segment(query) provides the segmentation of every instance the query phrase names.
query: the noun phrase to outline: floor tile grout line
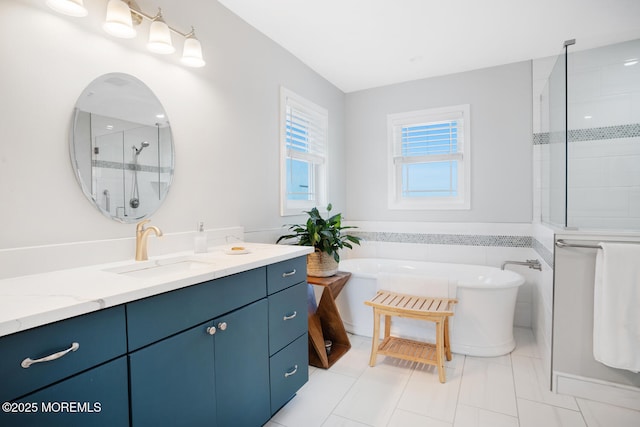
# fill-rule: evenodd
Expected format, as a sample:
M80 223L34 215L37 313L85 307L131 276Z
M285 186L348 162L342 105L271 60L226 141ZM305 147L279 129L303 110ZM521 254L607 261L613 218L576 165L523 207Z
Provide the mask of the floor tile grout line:
M411 373L410 373L401 393L396 402L390 418L387 422L386 425L388 427L393 419L393 417L398 409L399 402L403 399L402 398L405 394L406 393L409 382L415 373L417 364L413 363L411 366Z
M456 403L455 407L453 420L452 425L455 426L455 424L458 412L458 408L460 404L460 400L461 396L462 386L464 379L465 369L467 360L467 356L465 355L460 355L463 357L460 378L460 383L458 387L458 391L456 397Z
M509 355L510 364L511 370L511 374L513 386L513 390L515 402L516 410L516 415L518 422L519 427L520 425L520 409L518 401L519 400L516 383L516 378L514 366L513 359L512 360L513 350Z
M363 371L356 377L334 372L331 371L331 368L328 368L327 371L337 375L340 375L347 378L354 379L353 383L349 386L340 399L333 407L327 416L320 425L323 426L328 420L332 415L351 421L358 422L358 421L336 414L334 412L351 390L361 378L365 371Z

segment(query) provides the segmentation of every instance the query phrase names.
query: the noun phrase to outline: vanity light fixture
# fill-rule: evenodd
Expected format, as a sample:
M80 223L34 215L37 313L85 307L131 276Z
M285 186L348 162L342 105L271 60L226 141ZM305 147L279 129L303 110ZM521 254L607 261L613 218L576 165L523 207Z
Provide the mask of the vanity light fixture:
M195 31L192 26L191 32L187 34L185 40L183 50L183 55L180 61L185 65L191 67L203 67L205 63L204 59L203 61L201 45L199 41L195 35Z
M168 25L165 22L163 18L161 9L159 7L158 12L151 22L148 42L147 47L150 51L161 54L170 54L176 51L173 46L171 38L171 32Z
M57 12L70 16L77 17L85 17L88 13L87 9L84 7L83 0L47 0L46 5Z
M141 10L135 0L108 0L106 16L103 28L110 35L121 38L132 38L137 35L134 26L141 23L143 19L150 21L149 37L147 47L152 52L162 54L168 54L176 52L172 42L171 31L185 38L181 62L185 65L191 67L202 67L206 64L202 55L202 47L192 27L190 32L184 33L173 28L165 22L160 8L155 16L148 15ZM47 6L61 13L73 16L86 16L87 12L83 4L83 0L46 0Z
M136 36L136 31L133 27L133 23L131 10L128 4L121 0L109 0L107 7L107 12L105 21L102 28L110 35L121 38L132 38Z

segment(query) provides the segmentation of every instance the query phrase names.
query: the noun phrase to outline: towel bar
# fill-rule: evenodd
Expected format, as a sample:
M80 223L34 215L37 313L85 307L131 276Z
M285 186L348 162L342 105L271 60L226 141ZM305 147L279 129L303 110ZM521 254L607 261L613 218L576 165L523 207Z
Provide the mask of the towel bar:
M601 249L603 248L599 245L580 244L568 243L564 240L562 239L558 239L555 243L557 247L562 248L568 247L579 248L597 249Z
M560 248L570 247L577 248L598 249L602 249L602 246L598 244L585 244L569 243L562 239L558 239L555 243L556 246ZM637 244L640 242L630 241L615 241L602 240L603 242L616 243Z

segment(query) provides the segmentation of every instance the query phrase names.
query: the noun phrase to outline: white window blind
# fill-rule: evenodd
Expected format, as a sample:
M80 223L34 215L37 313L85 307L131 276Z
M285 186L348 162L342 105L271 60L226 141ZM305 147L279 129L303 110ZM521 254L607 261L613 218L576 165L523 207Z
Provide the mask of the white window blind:
M468 128L469 106L467 105L397 114L388 116L389 138L391 157L390 173L389 200L390 208L403 209L469 209L468 179L470 162L468 158L469 135Z
M328 115L326 110L283 88L281 95L282 112L281 125L282 140L281 157L281 215L291 215L300 213L315 206L325 205L327 148Z

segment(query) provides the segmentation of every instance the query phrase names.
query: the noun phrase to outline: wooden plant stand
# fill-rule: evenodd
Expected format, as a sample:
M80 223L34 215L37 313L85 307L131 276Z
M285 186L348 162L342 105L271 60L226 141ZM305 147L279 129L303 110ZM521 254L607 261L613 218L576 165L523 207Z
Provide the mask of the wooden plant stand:
M440 382L445 383L446 377L444 359L451 360L452 356L450 348L448 322L448 318L453 315L453 305L457 303L457 299L423 297L394 293L380 289L372 300L364 302L374 309L374 327L370 362L370 366L375 366L378 354L437 366ZM435 322L436 326L436 344L390 336L391 320L393 316L403 317ZM385 316L385 327L383 341L379 341L381 316Z
M335 275L330 277L307 277L308 283L325 287L324 288L316 313L309 314L308 320L309 334L309 364L316 367L328 369L349 350L351 346L341 318L334 300L343 288L351 276L349 272L339 272ZM327 355L324 344L325 340L332 340L331 353Z

